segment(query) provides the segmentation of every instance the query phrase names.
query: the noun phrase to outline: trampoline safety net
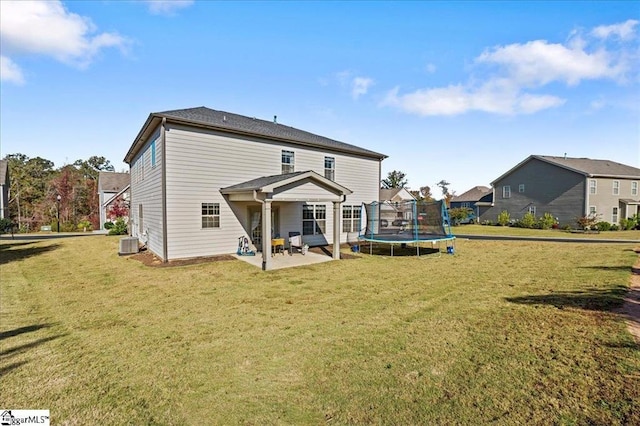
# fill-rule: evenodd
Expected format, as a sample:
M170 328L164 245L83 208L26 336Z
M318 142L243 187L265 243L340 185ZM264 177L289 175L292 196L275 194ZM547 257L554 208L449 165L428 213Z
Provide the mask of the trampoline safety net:
M388 201L363 204L362 219L363 228L360 233L360 238L365 240L395 243L446 240L455 238L451 233L446 205L443 200L431 202L417 201L392 202Z

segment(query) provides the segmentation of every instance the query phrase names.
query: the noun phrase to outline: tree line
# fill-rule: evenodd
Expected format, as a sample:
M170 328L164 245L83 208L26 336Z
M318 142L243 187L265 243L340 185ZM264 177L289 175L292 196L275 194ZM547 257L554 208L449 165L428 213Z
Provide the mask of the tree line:
M48 225L57 230L59 217L60 231L73 231L87 228L98 229L100 224L98 185L99 171L114 171L114 166L103 156L92 156L86 160L77 159L74 163L55 168L52 161L39 157L32 158L20 153L6 155L4 159L8 161L10 185L9 192L9 218L18 228L19 232L31 232L39 230L41 226Z

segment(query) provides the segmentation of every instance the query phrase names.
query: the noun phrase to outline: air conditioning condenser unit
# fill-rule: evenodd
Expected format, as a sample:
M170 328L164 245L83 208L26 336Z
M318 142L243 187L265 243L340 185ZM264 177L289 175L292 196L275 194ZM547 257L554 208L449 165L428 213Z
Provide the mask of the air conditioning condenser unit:
M134 254L138 253L139 249L138 244L138 237L126 237L120 239L119 250L119 255L125 255Z

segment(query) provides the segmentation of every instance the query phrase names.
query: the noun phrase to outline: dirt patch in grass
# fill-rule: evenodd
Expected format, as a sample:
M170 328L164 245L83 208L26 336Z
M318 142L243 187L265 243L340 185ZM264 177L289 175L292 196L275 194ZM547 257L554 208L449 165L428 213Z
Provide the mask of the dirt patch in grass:
M222 255L206 257L201 257L189 259L175 260L164 262L150 251L144 251L130 256L129 259L135 260L140 262L147 266L156 267L170 267L192 265L213 262L237 260L236 258L231 255Z

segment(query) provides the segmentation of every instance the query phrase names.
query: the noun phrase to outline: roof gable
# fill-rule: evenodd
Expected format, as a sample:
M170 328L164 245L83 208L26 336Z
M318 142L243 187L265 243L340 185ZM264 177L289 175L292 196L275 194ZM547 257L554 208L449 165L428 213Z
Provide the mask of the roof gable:
M99 172L98 185L98 192L118 192L130 184L130 173L126 173L108 172L103 171Z
M451 200L453 202L473 202L478 201L489 192L492 190L488 187L482 186L476 186L462 194L458 196L454 196Z
M228 194L253 191L269 193L274 191L278 188L307 179L317 182L323 186L331 188L335 192L347 195L353 193L350 190L324 177L313 171L305 171L261 177L220 189L221 194Z
M125 158L125 162L129 162L137 151L136 145L141 145L141 137L147 132L149 127L155 128L163 119L167 121L208 128L224 132L256 136L268 139L301 145L360 155L381 160L388 156L373 151L281 124L275 121L269 121L227 112L214 110L203 106L200 107L160 112L150 114L145 124L139 133Z

